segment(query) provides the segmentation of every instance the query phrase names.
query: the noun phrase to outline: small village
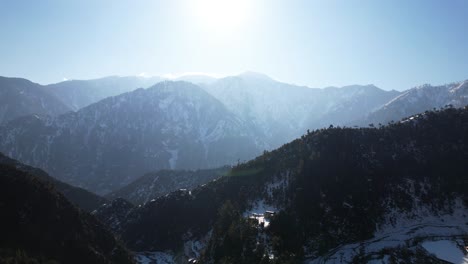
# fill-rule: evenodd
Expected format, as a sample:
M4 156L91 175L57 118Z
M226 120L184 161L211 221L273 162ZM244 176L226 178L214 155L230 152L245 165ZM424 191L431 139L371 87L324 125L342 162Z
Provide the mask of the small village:
M261 226L259 227L266 228L269 226L271 218L276 214L274 211L266 210L263 214L261 213L252 213L249 218L254 224L257 224Z

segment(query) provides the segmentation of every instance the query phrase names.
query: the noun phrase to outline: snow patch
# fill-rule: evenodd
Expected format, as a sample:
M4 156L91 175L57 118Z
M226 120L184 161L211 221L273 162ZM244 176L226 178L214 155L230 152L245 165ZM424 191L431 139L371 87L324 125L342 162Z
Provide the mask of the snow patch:
M262 199L254 202L253 201L252 207L251 209L244 212L243 215L244 217L248 217L252 215L253 214L263 214L267 211L271 211L276 212L278 211L278 208L272 205L267 204L264 199Z
M454 241L446 240L440 240L438 241L427 241L422 243L422 247L427 251L432 254L433 254L438 258L442 260L457 264L461 264L468 263L468 257L467 259L462 251Z
M142 264L175 264L174 258L171 254L164 252L138 252L136 253L135 254L135 259L137 263Z
M201 256L201 252L205 249L210 240L212 236L213 230L211 229L207 234L201 237L194 237L192 233L190 231L186 233L183 237L184 241L184 254L186 258L193 260L197 260Z
M451 239L456 237L468 235L468 227L467 208L464 207L461 199L456 199L451 206L452 212L435 212L427 206L420 206L406 213L397 210L393 210L388 213L385 218L384 224L379 226L372 239L349 244L341 245L329 251L326 255L315 258L312 253L309 259L305 262L310 264L317 263L350 263L354 257L363 252L367 255L377 253L386 248L390 248L405 247L414 244L417 237L421 241Z
M278 211L278 208L274 206L267 204L264 199L262 199L254 202L251 209L244 212L243 215L244 217L253 219L257 220L258 224L262 224L265 228L269 226L270 221L269 217L273 212L273 214Z
M206 246L205 242L203 242L199 240L189 240L184 243L184 252L185 256L190 257L197 259L201 256L200 255L201 252Z

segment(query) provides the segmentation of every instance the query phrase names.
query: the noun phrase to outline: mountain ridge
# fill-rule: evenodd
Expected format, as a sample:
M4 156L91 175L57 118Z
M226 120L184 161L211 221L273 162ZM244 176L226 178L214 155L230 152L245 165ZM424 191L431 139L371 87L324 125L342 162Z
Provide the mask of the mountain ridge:
M72 110L68 106L61 102L58 98L51 94L42 86L38 84L22 78L18 78L0 77L0 125L19 117L33 114L40 115L57 115L65 113Z

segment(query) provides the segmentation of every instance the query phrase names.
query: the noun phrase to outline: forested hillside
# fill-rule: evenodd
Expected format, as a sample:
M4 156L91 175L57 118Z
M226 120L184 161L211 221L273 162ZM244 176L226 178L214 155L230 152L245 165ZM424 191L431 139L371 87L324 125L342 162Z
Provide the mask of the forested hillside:
M0 164L0 209L2 213L0 220L0 263L123 263L133 263L132 256L114 236L99 222L93 216L78 209L65 199L65 197L56 191L51 184L13 166Z
M199 253L202 261L212 263L222 263L295 262L306 258L313 259L327 254L334 247L366 240L376 236L379 230L399 221L398 217L408 214L408 219L416 222L424 220L424 215L419 214L421 208L426 208L429 215L451 215L458 210L465 210L467 203L468 178L466 174L468 153L468 108L423 113L396 124L380 127L358 129L334 127L313 131L282 147L232 169L229 175L190 192L178 191L130 211L120 223L119 233L130 248L137 251L150 250L157 251L172 250L177 252L191 241L196 241L208 235L211 239ZM267 227L258 226L248 218L254 212L265 213L265 208L276 211ZM466 234L467 226L461 226L458 235ZM357 262L359 257L369 257L364 252L362 256L351 256ZM104 220L111 214L106 215L98 215ZM379 252L381 258L386 251Z
M25 165L0 153L0 164L4 165L8 165L14 167L18 170L28 173L54 186L55 189L62 194L71 202L75 205L84 210L90 212L98 208L103 204L108 201L104 198L84 189L67 184L56 179L48 175L47 173L40 169Z

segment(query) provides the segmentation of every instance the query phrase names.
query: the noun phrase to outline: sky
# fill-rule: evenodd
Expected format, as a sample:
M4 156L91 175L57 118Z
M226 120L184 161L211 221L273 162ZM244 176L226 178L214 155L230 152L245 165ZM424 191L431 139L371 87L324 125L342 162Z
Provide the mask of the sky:
M340 86L355 84L373 84L384 89L402 90L426 83L441 84L468 79L468 0L321 0L146 0L43 0L39 1L21 0L0 0L0 75L26 78L42 84L54 83L67 79L88 79L114 75L156 75L201 72L217 76L232 75L247 71L261 72L281 81L313 87Z

